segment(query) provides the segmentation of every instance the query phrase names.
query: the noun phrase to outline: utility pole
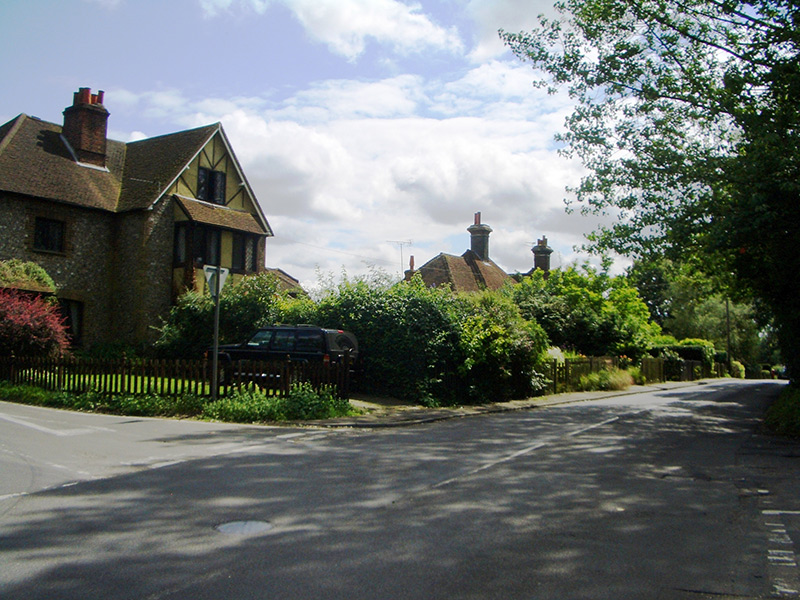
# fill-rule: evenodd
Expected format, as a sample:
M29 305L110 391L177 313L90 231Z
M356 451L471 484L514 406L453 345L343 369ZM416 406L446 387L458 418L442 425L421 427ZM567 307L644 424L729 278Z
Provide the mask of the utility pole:
M726 319L727 341L727 345L726 350L728 362L728 371L730 375L732 368L731 343L731 326L730 319L729 298L726 297Z

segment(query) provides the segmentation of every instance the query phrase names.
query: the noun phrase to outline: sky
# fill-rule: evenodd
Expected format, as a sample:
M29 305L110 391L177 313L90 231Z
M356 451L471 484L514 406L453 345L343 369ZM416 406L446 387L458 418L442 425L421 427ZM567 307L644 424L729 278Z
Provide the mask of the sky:
M375 270L400 278L413 254L417 268L441 252L459 255L470 247L468 228L476 211L492 229L489 257L509 273L526 272L533 267L532 245L545 235L553 250L553 268L586 259L575 250L599 221L565 209L566 187L579 183L583 167L558 155L553 137L571 111L569 98L533 88L534 71L502 45L497 29L515 32L531 29L539 13L552 11L550 0L4 0L0 4L0 124L22 113L60 124L79 86L104 91L111 139L131 141L220 121L276 236L267 239L267 266L283 269L311 290L325 278L356 277Z

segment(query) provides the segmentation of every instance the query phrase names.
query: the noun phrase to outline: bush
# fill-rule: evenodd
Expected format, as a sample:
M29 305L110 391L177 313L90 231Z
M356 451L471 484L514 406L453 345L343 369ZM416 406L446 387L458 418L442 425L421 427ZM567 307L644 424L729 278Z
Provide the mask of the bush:
M793 437L800 437L800 388L794 385L790 385L784 389L778 399L770 407L767 411L764 422L768 430L776 434Z
M310 420L331 418L350 414L352 410L348 400L337 396L335 388L331 386L325 386L317 392L309 382L292 384L289 394L276 402L277 413L281 419L292 420Z
M33 289L38 291L54 293L56 289L55 283L46 271L41 267L35 263L22 261L17 259L8 259L10 260L0 261L0 287L11 288Z
M634 382L633 378L629 372L621 369L612 369L608 370L603 370L582 376L579 381L578 386L578 391L595 391L600 390L604 391L611 390L621 391L629 388Z
M734 378L744 379L746 374L746 370L744 365L740 361L732 360L731 363L731 371L730 375Z
M627 368L627 370L635 385L646 385L647 381L646 378L642 372L641 367L632 365Z
M676 356L682 360L702 362L707 368L711 368L714 362L715 352L714 346L712 342L700 339L685 339L675 344L653 346L650 351L650 354L655 356L670 357Z
M333 387L325 387L317 391L307 382L292 384L289 394L285 397L269 396L259 389L244 389L235 392L230 396L205 405L203 412L204 417L227 422L250 423L290 420L311 420L331 418L352 414L353 410L348 401L337 396Z
M548 277L539 269L508 291L519 307L524 318L539 323L545 330L552 344L564 349L568 348L588 356L618 355L624 354L637 361L652 343L653 338L660 333L660 327L651 321L648 309L636 290L624 277L613 277L586 264L581 267L572 267L551 271Z
M546 384L535 368L544 356L548 346L548 336L537 323L523 319L517 305L509 298L494 292L486 292L468 298L469 313L462 323L459 346L464 359L458 369L467 395L466 399L473 402L493 401L528 397L540 393Z
M462 359L459 349L460 320L465 311L463 304L447 289L428 289L417 276L410 282L392 285L382 280L345 282L322 298L317 307L316 324L327 327L340 327L354 333L359 340L360 366L359 380L362 391L383 395L388 395L412 402L428 401L432 398L445 403L457 402L456 371Z
M59 315L56 307L40 297L12 289L0 288L0 356L8 356L12 354L19 356L59 356L65 354L70 344L63 317Z
M215 402L206 405L203 410L202 416L211 419L228 422L245 423L251 423L280 420L276 410L273 398L267 396L259 389L254 390L242 390L235 392L230 396L219 399Z

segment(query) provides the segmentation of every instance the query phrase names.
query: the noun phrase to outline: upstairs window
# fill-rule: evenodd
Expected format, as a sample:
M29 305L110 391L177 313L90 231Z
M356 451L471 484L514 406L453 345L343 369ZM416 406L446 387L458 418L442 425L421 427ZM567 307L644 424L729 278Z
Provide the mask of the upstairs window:
M36 217L34 227L34 236L33 247L35 250L48 252L63 253L65 248L65 222L41 217Z
M215 171L204 167L200 167L198 173L197 199L220 205L225 205L225 189L226 177L224 172L220 171Z

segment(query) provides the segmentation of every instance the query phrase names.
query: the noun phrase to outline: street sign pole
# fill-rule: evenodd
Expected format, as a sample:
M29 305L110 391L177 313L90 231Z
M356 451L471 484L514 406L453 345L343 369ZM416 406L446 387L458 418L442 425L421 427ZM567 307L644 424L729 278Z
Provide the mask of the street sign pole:
M212 373L212 401L216 401L218 397L219 375L218 370L219 364L218 359L219 337L220 301L220 291L223 287L229 271L219 266L210 266L206 265L204 269L205 276L209 286L210 291L214 299L214 319L213 342Z
M215 302L214 317L213 348L212 371L212 402L218 400L218 387L219 383L218 362L219 332L220 302L219 294L220 290L220 282L221 274L219 265L217 265L216 270L214 297Z

